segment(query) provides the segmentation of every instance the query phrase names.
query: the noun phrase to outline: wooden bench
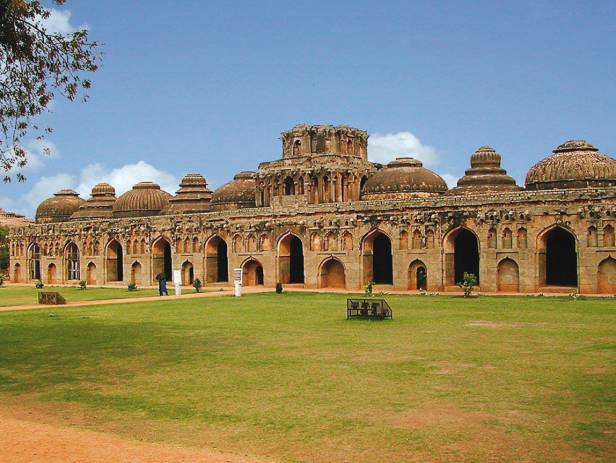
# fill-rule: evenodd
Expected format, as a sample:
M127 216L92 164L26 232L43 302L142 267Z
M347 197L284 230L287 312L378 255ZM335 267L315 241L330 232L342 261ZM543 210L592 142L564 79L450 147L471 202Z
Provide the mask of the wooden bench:
M385 299L366 298L364 299L347 299L347 319L357 318L374 319L378 319L380 320L393 318L393 311Z
M48 305L61 305L66 304L65 298L58 292L40 291L38 294L38 303Z

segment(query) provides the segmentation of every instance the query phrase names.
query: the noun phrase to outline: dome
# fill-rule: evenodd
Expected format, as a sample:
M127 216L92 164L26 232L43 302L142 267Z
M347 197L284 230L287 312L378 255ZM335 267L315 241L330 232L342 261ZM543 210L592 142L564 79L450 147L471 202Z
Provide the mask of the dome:
M91 197L80 206L79 209L72 214L71 220L98 219L111 218L112 214L113 206L116 200L115 191L114 187L106 183L99 183L92 188Z
M372 175L367 181L362 190L362 199L397 199L413 197L423 197L441 194L447 191L447 186L445 181L437 174L423 167L421 161L408 157L400 157L389 163L386 167Z
M492 148L488 146L481 146L471 157L471 168L465 171L465 175L457 181L457 186L446 193L452 195L468 193L498 192L505 191L517 191L521 189L512 177L507 174L506 170L501 168L501 156Z
M64 189L54 194L54 196L43 201L37 208L35 217L37 223L50 223L67 221L71 216L85 201L77 195L79 194L71 189Z
M212 196L212 191L207 188L207 183L205 179L201 174L192 173L186 175L181 181L179 190L175 193L177 194L169 200L169 204L164 212L165 214L190 213L205 212L210 210L210 203Z
M219 188L213 193L211 202L212 208L216 210L235 209L247 207L255 207L255 197L256 183L254 177L254 172L244 171L234 176L233 180L225 184Z
M616 186L616 159L601 153L594 146L583 140L569 140L556 148L551 154L533 166L528 172L526 179L526 188L530 190L537 190L557 188L572 188L595 187Z
M140 182L133 186L132 190L125 193L118 198L113 207L113 218L130 217L138 217L159 215L163 209L167 206L169 200L172 196L168 193L160 189L158 184L151 182Z

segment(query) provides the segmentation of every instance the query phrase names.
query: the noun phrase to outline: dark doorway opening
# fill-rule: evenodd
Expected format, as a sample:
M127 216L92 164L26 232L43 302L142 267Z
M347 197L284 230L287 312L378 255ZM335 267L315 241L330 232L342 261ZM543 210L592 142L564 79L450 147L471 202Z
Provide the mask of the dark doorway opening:
M304 283L304 269L303 246L301 240L293 235L290 242L290 270L289 283Z
M455 238L454 243L455 284L462 282L464 278L464 273L471 273L475 275L479 284L479 251L477 239L473 233L465 229L461 229Z
M228 282L228 266L227 245L225 241L221 239L217 245L217 282Z
M385 235L381 233L373 239L373 281L377 284L393 284L392 255L391 240Z
M560 286L577 286L577 259L575 239L573 235L560 227L558 227L548 233L546 240L546 284Z

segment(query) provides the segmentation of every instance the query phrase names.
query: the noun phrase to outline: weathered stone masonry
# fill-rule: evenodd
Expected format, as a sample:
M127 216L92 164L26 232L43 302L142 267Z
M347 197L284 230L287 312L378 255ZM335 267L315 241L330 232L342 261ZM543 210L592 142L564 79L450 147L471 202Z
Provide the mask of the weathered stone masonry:
M437 291L454 289L465 271L477 273L481 290L510 292L577 291L584 293L616 294L616 161L583 141L568 141L529 171L524 190L500 166L500 155L488 147L481 147L471 158L471 167L455 188L448 191L444 180L412 158L400 158L384 167L367 161L367 133L348 127L300 125L283 134L283 159L261 164L257 172L244 172L212 193L201 175L188 174L174 198L152 183L141 183L117 199L111 185L97 185L86 202L69 189L40 204L36 224L11 229L11 278L15 281L41 280L45 283L70 283L85 279L89 284L150 285L161 271L169 277L172 269L182 269L182 284L190 284L197 277L207 285L223 284L232 278L232 268L243 268L244 284L274 286L277 281L309 287L344 287L358 290L371 281L398 289L423 289Z

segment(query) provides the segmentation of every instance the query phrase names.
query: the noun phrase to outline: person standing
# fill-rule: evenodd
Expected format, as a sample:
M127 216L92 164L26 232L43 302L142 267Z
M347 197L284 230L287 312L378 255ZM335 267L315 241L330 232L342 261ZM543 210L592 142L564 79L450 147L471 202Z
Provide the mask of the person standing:
M163 273L159 273L156 277L159 287L159 296L163 296L164 295L168 296L168 291L166 281L166 277Z

